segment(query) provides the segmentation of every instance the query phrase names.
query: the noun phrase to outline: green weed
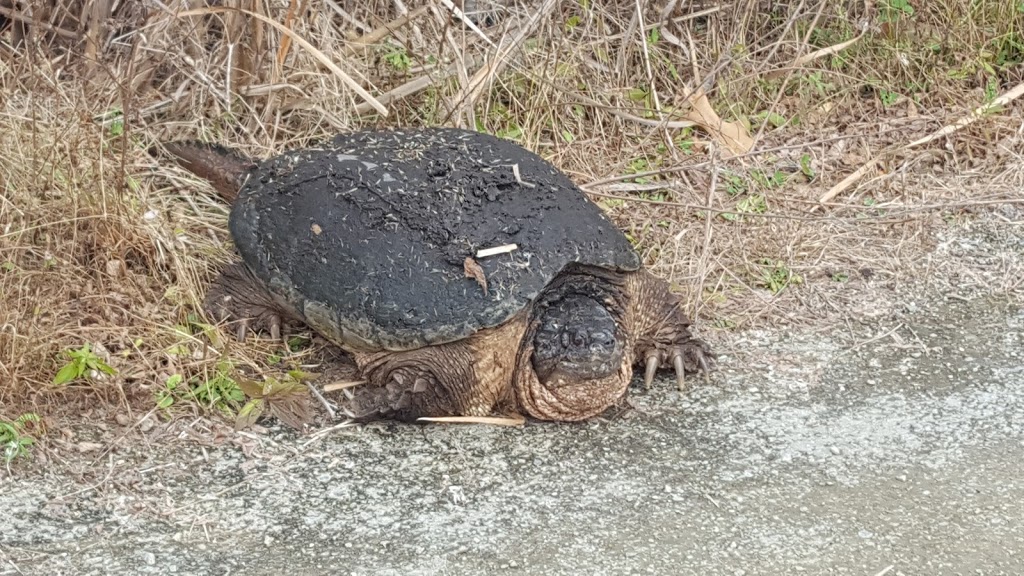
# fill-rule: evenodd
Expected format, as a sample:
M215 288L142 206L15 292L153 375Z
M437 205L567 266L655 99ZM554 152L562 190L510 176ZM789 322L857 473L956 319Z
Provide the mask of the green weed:
M85 377L94 378L99 374L115 375L116 371L90 350L90 346L87 342L79 350L66 350L63 355L70 361L58 371L53 380L53 385L63 385Z
M212 375L206 378L195 376L187 380L180 374L174 374L166 380L164 386L156 395L157 408L168 409L180 401L192 401L207 409L215 410L228 417L234 417L245 400L245 395L235 378L232 377L233 367L230 362L224 361L218 364Z
M788 286L801 284L803 280L801 276L793 272L782 262L769 259L762 259L757 262L761 267L759 275L757 279L757 285L768 290L774 295L778 294Z
M9 466L17 457L28 457L31 446L35 443L35 438L28 432L32 426L41 422L40 416L33 413L24 413L13 421L0 420L0 445L3 449L3 456L5 464Z

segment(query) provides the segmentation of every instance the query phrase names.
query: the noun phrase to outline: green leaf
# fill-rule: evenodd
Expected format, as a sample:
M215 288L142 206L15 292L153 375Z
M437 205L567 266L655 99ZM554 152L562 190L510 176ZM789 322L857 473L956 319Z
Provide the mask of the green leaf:
M76 379L82 375L79 370L80 365L74 362L71 362L59 370L53 381L53 385L61 385L66 384Z
M87 366L91 369L99 371L104 373L108 375L116 375L116 370L110 366L98 359L94 357L87 362Z
M634 101L641 101L645 100L648 96L648 90L641 88L632 88L627 93L629 98Z
M174 401L174 397L168 394L161 394L158 398L157 408L162 409L166 409L173 405Z

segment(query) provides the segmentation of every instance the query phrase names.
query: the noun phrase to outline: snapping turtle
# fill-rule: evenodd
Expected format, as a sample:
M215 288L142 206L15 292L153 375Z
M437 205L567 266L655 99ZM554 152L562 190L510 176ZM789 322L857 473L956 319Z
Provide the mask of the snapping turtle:
M673 366L681 387L685 371L707 371L710 349L690 333L690 322L666 283L641 268L641 260L624 236L570 179L538 156L508 141L468 130L439 129L364 131L339 135L321 147L291 151L257 164L219 146L182 141L163 145L183 166L209 181L233 205L228 225L244 264L229 265L209 290L204 305L217 319L238 321L240 338L250 329L268 329L278 339L282 317L302 321L353 356L366 384L355 389L351 412L362 418L382 417L406 420L427 416L482 416L517 409L536 419L574 421L600 414L625 394L635 362L643 365L648 386L660 366Z

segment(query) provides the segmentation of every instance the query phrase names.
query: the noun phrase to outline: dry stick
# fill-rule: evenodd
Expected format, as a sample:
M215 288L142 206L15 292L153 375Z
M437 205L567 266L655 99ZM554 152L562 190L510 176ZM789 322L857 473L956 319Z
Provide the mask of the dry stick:
M676 24L708 16L724 10L725 4L720 5L690 13L685 15L673 18L669 20L648 25L644 28L644 32L648 32L654 28L663 27L667 24ZM603 38L604 41L608 42L621 39L633 34L629 31L612 35Z
M261 21L275 28L283 34L289 37L297 44L306 50L317 60L333 72L347 86L369 104L385 118L389 114L387 109L322 52L296 33L279 23L267 17L248 10L224 7L208 7L179 12L177 17L203 16L203 15L236 11Z
M697 286L704 287L708 273L708 260L711 254L712 228L712 222L715 217L709 212L705 212L705 225L704 242L699 260L699 269L700 277ZM714 145L710 149L711 155L711 173L706 198L706 205L711 206L717 185L718 175L718 147ZM703 298L698 294L695 304L695 316L699 314L701 308L703 303Z
M286 58L290 48L291 42L289 37L285 36L282 40L278 51L276 60L278 67L283 67ZM284 26L291 31L293 23L295 17L295 13L300 10L298 3L299 0L290 0L288 10L285 17Z
M352 381L334 382L323 386L324 392L332 392L355 387L366 383L365 379Z
M79 34L74 31L61 28L47 22L39 21L12 8L6 8L0 5L0 16L4 16L13 20L35 26L54 33L65 38L75 39L79 39Z
M467 54L467 50L460 48L453 35L447 20L435 4L431 3L429 7L436 21L443 31L443 37L445 42L451 47L455 60L453 64L455 71L458 75L460 84L465 87L469 85L469 79L468 68L466 64ZM467 125L471 126L475 126L475 121L473 117L474 111L472 106L467 104L465 107ZM459 105L459 100L455 100L448 111L449 117L454 114Z
M791 69L797 69L819 58L837 53L847 48L860 40L864 35L863 31L861 34L847 41L820 49L797 58L787 67L771 71L765 75L768 78L773 78L781 75L784 70Z
M1024 95L1024 81L1010 90L1004 93L989 103L975 109L967 116L950 125L945 126L926 137L916 140L896 149L885 151L877 155L830 189L818 199L820 203L828 202L847 189L875 167L880 160L894 153L929 143L935 140L952 134L974 123L996 108L1007 104Z
M355 28L359 29L365 32L370 31L372 28L368 25L356 19L341 7L333 0L325 0L325 3L330 7L344 20L351 24Z
M336 413L334 409L320 392L311 382L307 382L307 385L311 394L323 405L328 412L331 420L336 420Z
M763 72L765 66L769 64L781 45L783 44L783 40L788 34L804 8L805 0L800 0L798 6L790 12L790 16L787 21L782 31L778 36L779 40L773 43L767 55L762 61L759 71Z
M513 418L491 417L455 416L451 417L422 417L417 419L418 422L449 423L468 423L485 424L501 426L521 426L525 424L525 418L521 417Z
M503 42L498 51L470 80L468 85L464 86L456 98L457 102L466 102L471 106L479 96L485 86L508 65L508 59L512 51L520 46L539 24L541 20L547 17L558 4L558 0L545 0L544 4L533 14L528 22L519 30L514 38L507 43Z
M627 50L630 45L629 40L633 35L638 25L637 14L638 13L634 12L625 31L622 44L617 56L616 65L616 72L622 77L627 77L625 70L625 66L627 54Z
M696 122L688 120L655 120L638 117L588 97L581 94L574 94L572 97L580 103L596 108L603 109L615 116L625 120L647 126L656 127L665 127L671 129L681 129L696 126Z

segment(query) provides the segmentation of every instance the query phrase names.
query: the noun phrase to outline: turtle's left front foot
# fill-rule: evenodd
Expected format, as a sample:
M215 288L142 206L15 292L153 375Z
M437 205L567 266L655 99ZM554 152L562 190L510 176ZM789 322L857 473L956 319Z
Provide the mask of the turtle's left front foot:
M703 373L705 381L710 381L710 370L714 357L706 343L697 339L691 339L664 348L656 346L649 348L642 356L645 365L644 380L645 388L649 388L659 368L672 366L676 375L676 382L680 391L685 389L685 372L696 372Z

